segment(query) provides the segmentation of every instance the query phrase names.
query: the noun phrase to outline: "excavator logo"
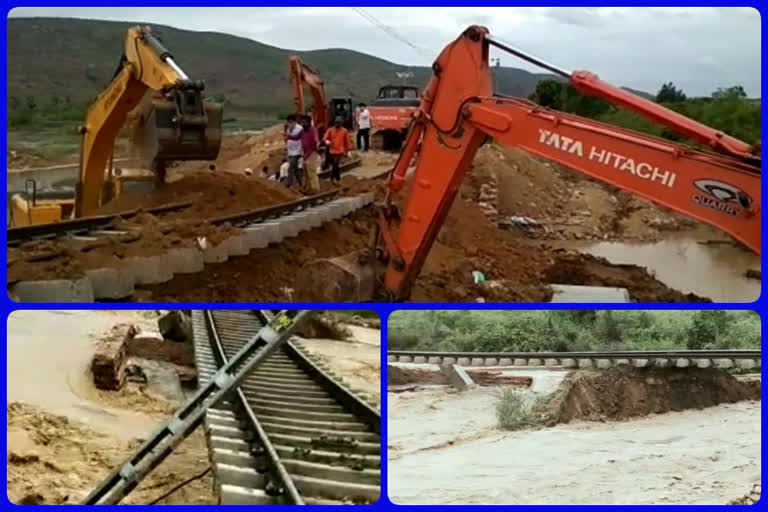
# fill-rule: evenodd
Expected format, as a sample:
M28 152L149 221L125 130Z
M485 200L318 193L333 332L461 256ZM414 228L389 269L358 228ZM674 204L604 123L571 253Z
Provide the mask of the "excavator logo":
M703 179L694 181L694 186L704 193L695 193L692 199L694 203L733 216L737 216L743 208L749 207L751 200L748 194L736 187L729 184L714 180Z

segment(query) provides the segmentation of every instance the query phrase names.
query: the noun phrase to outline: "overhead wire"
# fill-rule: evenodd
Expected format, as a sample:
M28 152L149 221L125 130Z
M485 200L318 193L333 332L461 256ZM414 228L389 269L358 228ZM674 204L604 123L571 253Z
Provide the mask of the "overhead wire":
M399 34L389 26L382 22L363 8L353 7L352 9L363 18L380 29L391 37L403 43L419 53L423 56L428 58L432 57L426 50L412 43L407 39Z

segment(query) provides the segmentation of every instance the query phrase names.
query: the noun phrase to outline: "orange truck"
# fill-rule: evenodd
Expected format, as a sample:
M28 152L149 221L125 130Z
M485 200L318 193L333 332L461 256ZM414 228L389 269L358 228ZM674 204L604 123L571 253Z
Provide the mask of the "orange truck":
M406 137L409 127L420 105L419 88L414 86L402 85L385 85L380 88L377 97L369 106L369 111L371 115L372 132L371 143L372 148L380 150L399 150Z

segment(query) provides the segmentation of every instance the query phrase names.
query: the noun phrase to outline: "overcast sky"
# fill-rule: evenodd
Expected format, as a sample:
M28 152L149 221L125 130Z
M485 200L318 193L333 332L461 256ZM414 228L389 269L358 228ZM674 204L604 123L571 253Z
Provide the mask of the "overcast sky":
M425 8L415 7L381 8L367 7L360 11L350 8L327 7L279 8L259 7L211 8L119 7L48 7L44 8L15 8L10 17L46 16L87 18L155 23L186 29L229 33L286 49L307 50L333 47L350 48L405 65L429 65L440 50L470 24L481 24L488 27L492 35L520 49L567 70L586 69L612 83L655 93L663 82L672 81L690 95L708 95L718 87L743 85L750 96L760 97L760 14L752 8L648 8L644 7L606 8ZM503 66L535 69L510 55L496 52L491 57L500 57ZM390 35L367 18L366 14L393 30L418 50Z

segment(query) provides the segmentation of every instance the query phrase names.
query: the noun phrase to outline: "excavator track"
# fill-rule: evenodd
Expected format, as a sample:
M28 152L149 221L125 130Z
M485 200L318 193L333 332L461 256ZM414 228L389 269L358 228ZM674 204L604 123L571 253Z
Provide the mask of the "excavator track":
M375 503L380 496L380 415L376 409L352 393L301 352L294 339L272 354L244 380L239 389L228 401L207 411L204 423L220 504L249 504L247 505ZM221 357L230 358L269 321L266 311L193 311L195 357L200 382L203 386L222 364Z

